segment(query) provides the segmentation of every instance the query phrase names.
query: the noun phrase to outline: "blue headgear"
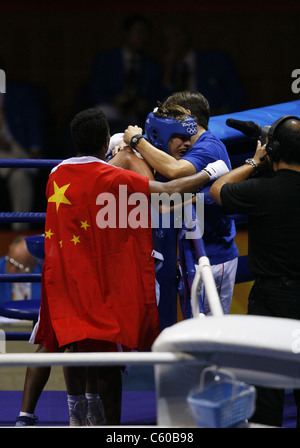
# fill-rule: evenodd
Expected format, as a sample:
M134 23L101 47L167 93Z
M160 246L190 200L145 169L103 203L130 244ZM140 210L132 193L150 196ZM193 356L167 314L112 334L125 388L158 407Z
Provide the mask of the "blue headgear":
M147 137L151 144L159 149L169 153L168 147L170 138L175 134L184 135L190 137L197 133L197 123L195 119L191 117L186 118L184 121L179 121L175 119L171 118L163 118L157 117L151 112L146 119L145 126L145 130Z

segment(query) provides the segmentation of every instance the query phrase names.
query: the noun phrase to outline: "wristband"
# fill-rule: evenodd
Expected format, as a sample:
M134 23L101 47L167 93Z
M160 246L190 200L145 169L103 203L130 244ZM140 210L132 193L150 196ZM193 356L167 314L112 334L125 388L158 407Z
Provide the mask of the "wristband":
M212 176L212 172L211 174L205 167L204 169L200 170L209 176L210 178Z
M246 163L251 165L255 170L256 172L258 169L258 167L254 159L252 158L248 158L250 159L246 159L245 162Z

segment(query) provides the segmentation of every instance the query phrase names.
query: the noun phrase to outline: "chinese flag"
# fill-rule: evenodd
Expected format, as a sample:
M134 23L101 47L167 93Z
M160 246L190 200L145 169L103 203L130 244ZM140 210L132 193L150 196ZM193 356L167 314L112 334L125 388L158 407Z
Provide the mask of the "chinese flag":
M156 302L154 261L152 255L152 237L148 179L133 172L114 167L94 157L80 157L66 160L53 169L49 177L46 192L48 202L45 227L45 259L42 278L42 297L39 327L35 342L44 344L51 351L75 341L86 339L103 340L121 344L129 349L148 350L159 333L159 320Z

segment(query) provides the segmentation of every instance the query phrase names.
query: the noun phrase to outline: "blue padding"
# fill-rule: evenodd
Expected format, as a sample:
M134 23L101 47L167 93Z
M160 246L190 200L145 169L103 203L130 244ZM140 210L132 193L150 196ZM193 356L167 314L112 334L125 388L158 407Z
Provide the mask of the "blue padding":
M170 218L171 228L161 228L156 230L155 234L158 235L158 242L159 252L163 254L164 260L162 268L157 272L156 277L157 280L160 285L160 299L158 308L159 312L161 330L172 325L177 322L177 230L174 226L174 217L172 212Z
M195 276L196 270L197 261L194 260L193 252L191 250L190 241L185 239L180 240L181 245L182 244L184 252L185 260L185 265L186 271L184 272L187 277L188 284L191 291L193 281Z
M182 314L184 319L190 318L192 317L191 300L191 291L199 258L206 256L205 246L202 238L193 239L186 239L185 231L181 230L179 233L178 243L180 264L180 270L182 279L179 283L180 287L179 295ZM201 299L199 296L199 311L204 314L204 307Z
M193 240L193 243L194 245L197 258L199 260L200 257L206 257L206 252L203 240L202 238L197 238Z
M265 107L247 110L240 112L211 117L209 123L209 128L213 134L223 141L230 142L249 141L249 137L247 137L242 133L226 125L226 120L230 118L246 121L252 121L258 124L262 127L266 125L271 125L279 118L285 115L295 115L300 117L300 100L295 100L297 101L288 102Z
M28 249L31 254L32 255L37 258L43 260L45 257L45 250L44 248L45 238L43 234L41 235L37 235L29 236L25 237L26 244Z
M37 321L40 307L40 300L19 300L17 301L10 301L2 303L0 307L0 315L9 318L24 320L30 320Z

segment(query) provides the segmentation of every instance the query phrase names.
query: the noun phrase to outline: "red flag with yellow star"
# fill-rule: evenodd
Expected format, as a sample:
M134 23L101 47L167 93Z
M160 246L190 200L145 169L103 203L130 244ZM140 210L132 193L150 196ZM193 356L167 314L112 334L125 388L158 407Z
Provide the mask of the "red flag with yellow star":
M47 184L46 195L48 201L45 228L45 259L42 278L42 299L38 332L35 342L44 344L50 352L54 350L56 339L60 347L75 341L86 339L103 340L121 344L131 349L148 350L159 333L159 320L156 302L154 261L152 255L152 236L148 179L135 173L111 166L93 157L81 157L66 160L52 170Z

